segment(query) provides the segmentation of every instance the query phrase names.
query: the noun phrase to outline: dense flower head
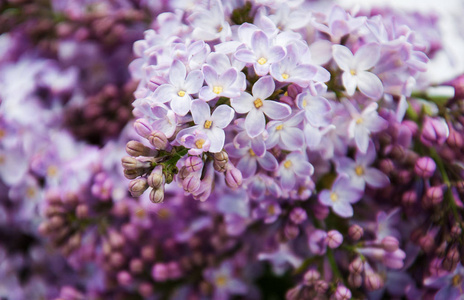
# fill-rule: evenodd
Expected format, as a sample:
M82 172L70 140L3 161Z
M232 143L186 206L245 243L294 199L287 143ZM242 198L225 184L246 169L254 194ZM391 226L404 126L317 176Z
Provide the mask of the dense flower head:
M302 0L115 1L17 0L0 4L0 121L0 280L0 298L19 299L336 299L424 298L451 299L462 297L464 277L463 267L464 125L461 77L436 80L435 67L449 50L438 14L401 12L386 8L370 10L345 8L330 1Z

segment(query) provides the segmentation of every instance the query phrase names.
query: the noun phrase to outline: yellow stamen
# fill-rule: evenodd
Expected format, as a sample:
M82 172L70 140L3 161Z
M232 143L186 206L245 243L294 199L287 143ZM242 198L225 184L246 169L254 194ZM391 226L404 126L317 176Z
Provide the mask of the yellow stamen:
M287 160L286 162L285 160L284 167L288 169L289 168L292 166L292 162L289 160Z
M276 130L279 131L283 129L283 124L279 124L281 125L276 126Z
M257 62L261 65L264 65L267 61L267 59L263 57L259 58Z
M350 74L354 76L356 75L356 71L354 70L350 70Z
M302 103L303 108L307 106L307 101L305 100L303 100Z
M4 138L6 134L5 130L0 129L0 139Z
M166 220L170 218L171 216L172 215L170 210L166 208L163 208L159 210L157 214L161 220Z
M358 124L358 125L363 123L365 121L360 117L356 120L356 124Z
M221 275L216 278L215 282L218 287L223 287L227 284L228 280L227 276L223 275Z
M213 89L213 93L218 94L222 93L223 91L223 87L219 86L214 86Z
M256 155L252 149L250 147L249 152L249 154L252 156L256 156Z
M336 202L338 199L338 195L336 193L332 192L330 195L330 198L332 202Z
M58 172L58 168L56 166L52 165L47 168L47 175L51 177L52 177L56 176Z
M262 107L263 105L263 101L259 98L255 100L254 103L255 107L258 108Z
M209 129L212 125L212 121L208 120L206 122L205 120L204 127L205 129Z
M218 26L217 28L217 32L220 33L223 29L223 27L222 26Z
M140 219L141 219L145 218L147 214L145 210L143 209L138 209L137 211L136 209L135 216Z
M33 198L36 194L36 190L32 187L28 187L26 191L26 194L28 198Z
M364 168L361 166L356 166L355 171L356 175L359 176L363 175L364 173Z
M202 149L203 145L204 145L205 141L204 139L200 139L195 142L195 146L199 149Z
M458 274L457 274L452 277L452 285L456 287L460 286L461 282L462 284L462 280L463 278Z
M269 205L267 209L268 214L270 215L274 215L275 213L275 207L273 205Z
M4 164L5 160L5 156L4 155L0 155L0 165Z
M181 90L179 91L178 92L178 96L180 97L184 97L186 93L185 91Z
M288 79L289 77L289 75L285 73L282 73L281 75L284 80Z

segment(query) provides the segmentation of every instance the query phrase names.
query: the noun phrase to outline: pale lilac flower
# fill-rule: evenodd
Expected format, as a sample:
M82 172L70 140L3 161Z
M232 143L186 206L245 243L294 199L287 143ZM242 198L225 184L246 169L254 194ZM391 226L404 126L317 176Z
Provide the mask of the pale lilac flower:
M215 52L209 54L206 60L206 64L214 68L218 74L222 74L233 67L237 72L237 77L235 81L232 85L233 88L242 91L246 90L246 77L244 73L240 71L245 67L245 63L241 62L237 60L232 57L230 59L227 55L220 53Z
M281 196L282 192L279 186L273 178L266 175L262 173L259 173L249 179L246 184L246 188L249 192L249 195L251 199L261 200L265 195L270 195L276 198L278 198Z
M333 58L343 72L342 77L343 84L347 92L347 94L351 96L355 93L356 87L365 95L376 100L380 98L383 94L383 85L379 78L374 74L368 71L369 69L373 68L380 58L380 46L375 43L369 43L359 48L354 56L350 50L346 47L341 45L333 45Z
M226 97L230 98L239 96L241 91L240 92L240 87L234 86L237 78L237 71L233 68L231 68L219 75L213 67L206 64L203 67L203 73L205 77L205 80L208 86L201 87L199 94L199 98L205 101L209 101L216 98L221 97Z
M424 285L428 287L439 289L435 296L436 300L463 299L464 283L464 268L460 263L453 272L442 276L433 276L429 277L424 280Z
M300 62L302 54L297 50L299 50L295 44L292 44L287 47L287 54L284 59L278 62L272 64L270 69L270 73L276 80L281 82L296 83L302 87L306 87L316 74L318 69L315 66L302 64Z
M324 231L319 229L314 229L311 233L308 238L308 243L309 249L313 254L318 255L322 255L326 253L327 247L327 232Z
M288 269L289 265L296 269L302 265L303 261L300 257L295 255L292 251L291 247L286 243L279 243L279 249L273 252L263 253L258 253L258 260L266 260L270 262L273 268L274 273L279 276L281 275Z
M268 74L271 64L275 63L283 59L286 54L284 49L280 46L272 46L272 42L264 32L259 30L254 32L251 39L251 50L245 49L240 49L235 53L235 57L240 61L247 63L253 64L254 70L258 76L263 76Z
M234 274L233 265L231 261L224 261L218 269L206 269L203 274L206 280L212 284L214 288L214 293L213 298L215 299L222 300L229 299L230 295L244 295L247 291L247 286L239 279L235 278Z
M384 129L388 126L388 122L379 116L376 110L378 107L377 103L373 102L366 106L360 114L357 109L353 106L349 100L345 100L344 103L347 109L351 115L352 119L349 124L348 128L348 132L349 138L354 138L357 147L360 152L366 153L368 147L369 141L369 136L371 132L375 133L380 131Z
M238 97L231 99L231 104L237 113L248 113L245 120L245 129L250 137L255 137L264 131L266 122L264 114L265 114L271 119L279 120L291 115L291 108L287 105L271 100L266 99L271 96L275 89L275 84L271 76L266 76L261 78L253 85L252 90L253 96L244 92Z
M234 111L228 105L221 105L216 108L212 114L210 112L210 107L206 102L199 100L192 101L191 110L193 120L196 125L182 130L177 134L177 139L179 143L184 135L193 133L196 130L202 131L207 135L210 142L210 147L209 152L215 153L221 151L224 145L225 137L224 129L231 121L234 116Z
M282 162L279 169L280 181L282 189L287 190L291 190L296 184L299 178L303 178L311 176L314 172L314 167L308 162L306 158L302 153L297 152L293 152L286 156L286 158Z
M277 202L273 201L264 201L266 202L261 202L258 207L254 209L253 214L253 218L256 219L263 219L263 222L266 224L274 223L282 213L282 210L280 206Z
M199 130L196 130L190 134L186 134L181 137L179 143L187 148L189 148L188 153L191 155L199 155L203 153L204 152L208 152L211 144L211 142L208 137L203 131Z
M347 218L353 216L353 209L351 204L355 203L360 200L363 195L363 191L353 186L350 181L348 177L344 175L339 175L332 185L331 190L323 190L319 195L319 202L324 205L331 207L336 214L342 217Z
M355 157L355 161L350 158L346 157L341 157L336 161L337 169L337 173L343 173L349 176L352 184L360 189L364 190L366 182L370 186L377 188L381 188L386 186L390 183L388 176L376 169L369 166L376 160L376 153L374 144L370 142L366 153L364 154L358 151Z
M272 121L268 123L267 128L269 135L268 139L266 141L266 147L270 149L277 145L282 149L292 151L297 150L301 150L304 145L304 135L302 130L297 126L302 122L304 117L302 113L296 113L298 114L289 117L283 121Z
M299 94L296 99L297 106L304 111L304 115L306 119L311 125L315 127L328 125L327 123L326 115L331 111L331 106L327 99L323 97L319 96L313 96L307 91Z
M260 134L255 137L250 137L247 133L245 129L245 119L241 118L234 121L235 124L239 131L236 135L233 141L234 145L238 148L242 148L251 145L251 148L257 156L263 156L267 148L265 142L268 137L268 132L265 130Z
M159 131L163 132L167 138L171 138L174 134L177 128L178 120L179 119L174 111L168 109L163 105L152 107L151 112L159 118L152 122L151 126ZM190 102L188 105L190 111Z
M257 156L254 152L250 146L241 148L236 148L232 143L226 145L225 149L230 156L236 158L240 158L236 166L242 173L243 177L247 178L254 175L256 172L258 163L264 170L270 171L274 171L278 168L278 163L276 159L270 152L266 151L263 156Z
M215 0L210 3L208 9L201 9L200 11L190 15L189 19L194 29L192 35L194 39L200 40L211 41L216 39L220 39L222 41L227 40L225 39L232 35L230 25L225 18L224 9L222 5L221 1Z
M198 93L203 84L204 79L203 74L200 70L195 70L188 73L184 64L178 60L174 60L169 71L169 83L160 86L154 91L153 97L157 102L164 103L170 101L171 108L177 115L184 116L189 112L192 99L191 95Z

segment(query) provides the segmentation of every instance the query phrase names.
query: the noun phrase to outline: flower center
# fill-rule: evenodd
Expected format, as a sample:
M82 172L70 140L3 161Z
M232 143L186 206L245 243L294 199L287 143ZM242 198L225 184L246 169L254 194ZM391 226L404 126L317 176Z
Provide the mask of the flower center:
M222 93L223 91L223 87L221 86L214 86L213 89L213 93L218 94Z
M212 125L212 121L208 120L206 122L205 120L204 127L205 129L209 129Z
M356 75L356 70L352 70L354 69L350 70L350 74L354 76Z
M279 131L283 129L283 124L279 124L281 125L276 126L276 130Z
M4 155L0 155L0 165L4 164L5 160L5 156Z
M258 108L262 107L263 105L263 101L259 98L257 98L254 102L255 107Z
M268 214L270 215L274 215L276 211L274 205L269 205L267 209Z
M26 194L28 198L33 198L35 196L36 192L34 188L33 187L29 187L28 189L27 187Z
M363 123L364 122L363 118L359 117L356 121L356 125L357 123L358 125Z
M330 195L330 198L332 202L336 202L338 199L338 195L334 192L333 191Z
M218 26L217 29L217 33L218 33L222 32L223 28L222 26Z
M256 156L256 155L252 149L250 147L249 152L250 156L253 156L251 157L255 156Z
M286 162L285 160L284 167L288 169L289 168L292 166L292 162L289 160L287 160Z
M223 287L227 284L228 280L227 276L223 275L219 275L216 279L215 281L217 286L219 287Z
M4 138L6 134L5 130L0 129L0 139Z
M358 176L362 176L364 173L364 168L361 166L356 166L355 171L356 175Z
M53 177L57 175L58 171L57 167L53 165L51 167L50 165L47 169L47 175L51 177Z
M462 282L463 278L458 274L457 274L452 277L452 285L456 287L458 287Z
M260 65L264 65L267 61L267 59L263 57L259 58L257 61Z
M179 91L178 92L178 96L180 97L184 97L186 93L185 91L181 90Z
M307 102L308 101L304 100L302 102L302 107L305 108L307 106Z
M285 73L282 73L281 75L284 80L288 79L289 77L289 75Z
M195 142L195 146L199 149L202 149L205 142L205 141L204 139L200 139Z

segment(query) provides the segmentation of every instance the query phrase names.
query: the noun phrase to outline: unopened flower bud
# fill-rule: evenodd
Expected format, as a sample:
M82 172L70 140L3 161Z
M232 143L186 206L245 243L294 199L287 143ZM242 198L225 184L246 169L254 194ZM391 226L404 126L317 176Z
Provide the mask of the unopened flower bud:
M157 151L149 148L137 141L129 141L126 145L126 152L131 156L137 157L140 156L156 156Z
M322 280L317 280L315 284L315 288L316 292L320 294L324 294L327 291L328 287L328 283L326 281Z
M163 132L155 130L149 135L148 139L151 145L152 145L156 148L154 149L159 149L163 150L167 148L169 144L168 140L166 136Z
M182 277L182 272L180 266L178 262L173 261L167 264L168 272L169 279L174 280L176 280Z
M168 278L168 269L165 263L157 263L153 266L151 274L153 279L158 282L163 282L167 280Z
M227 186L233 189L238 188L242 183L242 173L236 168L232 166L230 166L227 170L226 172L225 179Z
M385 251L390 252L395 252L399 247L399 242L395 237L391 236L388 236L384 238L381 243L383 248Z
M214 154L214 159L213 166L216 171L221 172L225 172L227 169L227 165L229 160L227 152L225 152L224 150L220 152Z
M450 132L446 142L449 146L453 148L460 149L463 147L464 143L463 135L458 131L452 127L450 125Z
M360 257L358 257L352 261L349 266L349 269L350 273L355 274L361 274L364 268L364 265Z
M196 174L191 174L185 178L183 182L183 188L186 192L191 193L193 193L199 189L201 182L199 176Z
M190 172L196 172L202 169L203 167L203 161L200 157L196 156L189 156L185 161L185 165L186 169Z
M441 145L445 142L449 135L449 130L448 126L446 122L443 118L439 117L434 117L434 118L426 116L423 123L422 130L420 138L422 143L427 146L431 147L435 145Z
M138 197L142 195L148 187L147 179L145 178L138 178L140 179L135 179L130 182L129 185L129 190L131 194L132 197Z
M292 240L296 238L298 235L300 231L298 227L291 224L287 224L284 229L284 232L285 236L288 240Z
M148 246L143 246L141 250L141 256L144 261L149 262L153 261L154 260L156 255L155 250L156 249L152 246L146 245Z
M333 249L337 248L341 245L343 241L343 237L341 233L336 230L329 230L331 231L327 232L327 239L326 237L327 245L328 247Z
M149 124L147 120L139 118L139 119L136 120L134 124L135 132L136 130L137 134L144 138L148 138L152 132L153 130L152 126Z
M361 286L362 284L362 276L359 274L350 274L348 277L348 282L351 287L357 288Z
M367 290L372 291L380 289L383 285L384 283L382 279L379 275L379 274L372 272L366 272L365 281L365 285Z
M336 290L334 296L335 299L338 300L347 300L351 299L351 292L349 289L342 285L339 285Z
M164 198L164 188L162 185L160 188L156 189L152 189L149 196L151 202L155 203L159 203L163 202Z
M436 164L432 158L428 157L422 157L417 160L415 164L414 171L415 172L417 176L424 178L430 178L434 173L436 169Z
M309 269L305 274L303 278L305 286L306 285L311 285L315 283L316 281L320 279L320 274L317 270L313 269Z
M189 175L190 175L191 172L189 171L188 170L184 165L179 171L179 173L177 175L178 179L183 180Z
M328 206L323 205L318 202L315 202L312 207L313 213L316 219L321 220L323 220L327 218L330 212L330 210Z
M439 204L443 201L443 191L442 187L438 186L435 186L428 188L422 200L422 202L425 208L427 208L435 206Z
M144 298L148 298L153 295L154 289L153 291L152 283L148 282L143 282L139 285L138 290L138 291Z
M123 247L126 241L125 240L123 236L117 232L113 231L110 231L109 236L109 242L112 248L115 249L119 249Z
M126 156L122 158L122 165L124 169L128 170L132 170L136 169L145 168L149 167L151 163L147 160L141 160L134 157L128 156Z
M419 240L419 244L423 251L427 253L428 253L432 252L435 247L435 240L433 236L429 234L425 234L427 235L421 237Z
M388 175L392 173L395 169L395 166L392 160L390 159L382 159L379 164L380 170L384 173Z
M402 204L407 207L411 207L413 205L417 202L417 194L414 190L410 190L403 193L402 198Z
M129 266L130 264L130 269L133 274L138 274L142 273L144 268L144 264L142 260L138 258L135 258L131 260Z
M458 250L456 246L454 246L449 249L445 258L443 261L443 268L448 271L454 271L454 270L457 266L460 260L460 255Z
M354 241L357 241L361 239L364 233L363 229L359 226L360 225L355 224L351 226L350 225L348 232L349 237Z
M163 169L162 165L157 165L150 174L147 179L147 182L149 186L155 189L157 189L161 187L165 183L165 179L163 173Z
M459 238L462 232L462 230L460 224L459 225L458 223L454 225L451 230L451 234L452 238Z
M129 170L125 169L124 171L124 175L128 180L134 179L144 174L145 172L145 170L143 169L137 169Z
M132 282L133 279L129 272L125 271L119 271L117 275L117 280L119 284L120 285L124 287L125 287L129 286Z
M292 222L297 225L302 223L307 219L307 215L306 211L303 208L299 207L295 207L290 213L289 217Z

